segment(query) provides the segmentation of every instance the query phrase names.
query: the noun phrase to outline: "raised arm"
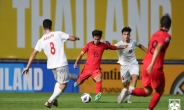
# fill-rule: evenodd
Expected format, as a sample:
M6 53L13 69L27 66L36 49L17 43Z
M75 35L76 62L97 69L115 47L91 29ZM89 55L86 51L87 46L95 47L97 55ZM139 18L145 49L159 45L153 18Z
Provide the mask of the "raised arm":
M142 50L147 53L147 49L141 44L140 43L138 47Z
M74 67L75 70L77 67L78 62L80 61L85 53L82 51L81 52L77 58L73 67Z
M78 37L74 36L69 36L68 40L73 41L80 40Z
M151 72L156 60L158 56L158 55L163 47L163 45L159 43L158 44L155 49L153 55L152 60L150 64L147 69L148 73L150 73Z
M34 50L31 55L29 59L28 63L26 67L22 72L22 75L27 74L28 71L32 62L36 56L38 52L37 50Z

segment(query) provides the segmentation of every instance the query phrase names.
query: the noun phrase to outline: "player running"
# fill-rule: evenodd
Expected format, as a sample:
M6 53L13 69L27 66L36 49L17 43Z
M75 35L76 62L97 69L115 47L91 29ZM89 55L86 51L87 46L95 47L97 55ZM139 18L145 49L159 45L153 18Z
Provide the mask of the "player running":
M130 90L131 90L135 89L137 80L139 75L139 68L138 61L136 59L134 51L135 51L136 47L138 47L145 52L147 52L147 49L141 44L137 41L133 39L130 38L131 28L129 27L124 27L121 32L122 32L122 37L123 39L116 44L115 45L115 46L128 45L126 49L121 50L117 50L118 55L119 59L117 63L121 64L120 71L122 79L123 86L127 88L128 88L129 85L129 83L130 85L129 89ZM130 94L127 98L126 102L129 103L133 103L130 100L131 95ZM119 94L118 99L118 103L121 103L121 99ZM130 78L132 78L132 82L131 85L130 82Z
M126 87L121 93L121 100L122 100L129 94L135 95L138 96L148 96L152 94L153 89L155 89L155 92L152 97L149 105L147 110L153 110L159 101L164 91L165 83L165 78L163 68L164 58L165 54L170 42L171 38L171 37L168 32L171 26L171 19L169 15L167 14L161 18L160 23L161 29L153 34L149 42L148 48L148 52L144 58L143 62L142 73L142 83L144 87L145 88L137 88L131 91L127 91Z
M74 82L74 87L75 87L80 84L91 76L96 82L96 91L95 102L99 102L97 101L101 98L102 82L102 74L100 68L101 59L103 54L104 50L108 49L112 50L123 49L127 47L127 45L116 47L118 46L112 46L108 44L101 42L100 42L102 35L102 31L98 30L94 30L92 33L93 39L94 40L90 42L85 45L82 51L77 58L75 62L74 67L75 69L77 66L77 64L81 59L86 52L87 54L87 58L86 63L79 77L75 83Z
M47 57L47 67L48 69L52 69L56 81L54 90L52 95L45 104L45 106L50 108L53 106L51 105L58 106L58 104L57 99L60 95L65 89L69 80L69 77L75 79L74 75L70 74L69 76L68 66L68 62L64 51L64 42L68 40L73 41L79 40L79 38L74 36L70 36L70 35L60 31L51 31L52 23L52 21L48 19L45 19L43 22L43 28L45 32L45 33L38 41L33 52L32 53L29 59L28 63L26 67L22 72L23 75L27 73L32 62L36 56L38 52L41 52L42 48Z

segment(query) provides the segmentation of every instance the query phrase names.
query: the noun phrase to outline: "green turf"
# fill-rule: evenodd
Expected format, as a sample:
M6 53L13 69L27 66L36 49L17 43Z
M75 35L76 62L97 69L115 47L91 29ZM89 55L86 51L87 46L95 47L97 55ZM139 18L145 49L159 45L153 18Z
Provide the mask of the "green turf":
M53 108L51 109L71 110L118 110L146 110L149 103L150 97L138 97L132 96L132 104L123 103L121 104L117 104L117 94L102 94L102 96L98 103L95 103L94 100L95 95L91 93L92 99L93 100L89 103L82 103L80 99L80 95L82 94L69 94L65 93L61 95L58 100L59 101L59 105L57 108ZM44 105L44 104L48 99L50 97L51 93L1 93L0 91L0 110L47 110L50 108L46 108ZM154 110L168 110L168 107L169 99L180 99L181 101L181 105L182 109L180 110L184 109L184 105L183 100L184 102L184 96L182 95L164 95Z

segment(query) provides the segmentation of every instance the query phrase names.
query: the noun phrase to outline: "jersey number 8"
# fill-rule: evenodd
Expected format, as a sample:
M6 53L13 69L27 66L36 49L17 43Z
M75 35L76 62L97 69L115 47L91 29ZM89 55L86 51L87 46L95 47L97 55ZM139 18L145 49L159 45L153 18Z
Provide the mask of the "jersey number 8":
M54 43L52 42L50 42L50 51L52 55L54 55L56 51L55 46L54 48Z
M156 40L154 40L151 45L150 53L153 54L156 47L158 43L158 41Z

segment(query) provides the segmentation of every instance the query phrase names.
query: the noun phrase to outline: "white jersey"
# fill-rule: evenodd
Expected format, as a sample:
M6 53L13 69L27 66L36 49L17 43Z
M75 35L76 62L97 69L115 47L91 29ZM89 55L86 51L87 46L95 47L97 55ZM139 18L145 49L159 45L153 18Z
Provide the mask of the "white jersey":
M135 48L140 45L140 43L132 39L131 38L129 43L126 43L122 41L120 41L116 44L114 45L117 46L128 45L127 48L119 50L117 50L118 55L119 59L117 63L119 63L121 65L127 65L138 64L137 60L135 56Z
M40 52L43 48L45 54L47 57L47 68L50 69L51 69L64 66L68 65L67 59L64 51L64 42L69 38L69 34L64 33L60 31L54 31L56 32L51 32L47 34L44 34L38 41L35 47L35 51L36 50Z

